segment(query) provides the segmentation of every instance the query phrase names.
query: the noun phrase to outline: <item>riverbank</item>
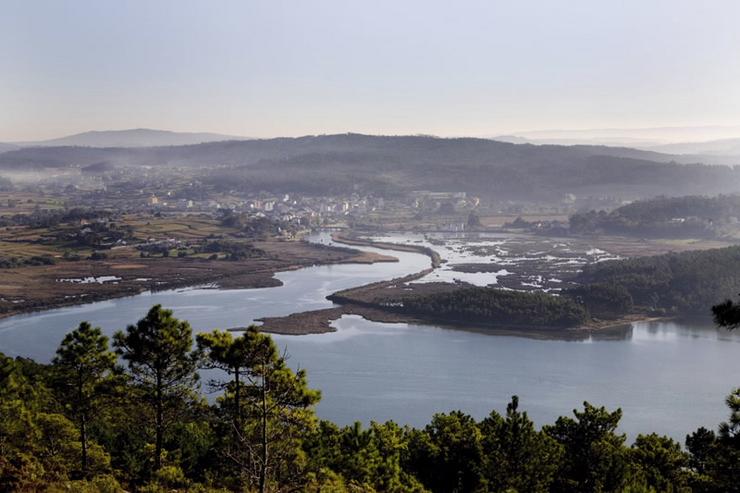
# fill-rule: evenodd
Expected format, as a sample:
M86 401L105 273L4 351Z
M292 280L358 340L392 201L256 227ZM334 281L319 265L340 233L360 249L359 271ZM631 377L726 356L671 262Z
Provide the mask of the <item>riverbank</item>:
M428 256L431 261L431 266L433 269L442 266L443 260L439 253L432 249L421 245L408 245L385 242L380 242L361 237L343 232L334 232L332 235L332 240L338 243L354 246L362 246L371 247L379 249L390 250L405 252L419 253Z
M441 321L409 314L388 311L372 307L353 304L348 304L330 308L296 313L281 317L266 317L259 319L259 329L266 333L286 335L305 335L335 332L334 323L344 316L355 315L372 322L413 324L476 332L492 335L505 335L547 340L551 339L564 340L581 340L596 336L602 339L622 339L634 323L643 322L666 322L673 319L669 317L658 317L634 314L625 316L615 320L592 321L585 325L571 328L534 328L522 325L518 326L502 324L486 324L462 322ZM243 331L244 326L228 329L234 331Z
M378 262L399 262L396 257L349 248L334 247L301 241L281 241L269 240L255 243L256 247L266 252L263 256L236 261L216 260L197 258L138 258L124 249L112 250L105 260L62 261L52 265L4 269L0 281L0 319L21 314L131 296L150 291L159 291L200 286L225 289L249 289L281 286L281 281L274 277L275 273L294 270L316 265L343 264L370 264Z
M477 331L493 334L517 335L537 338L582 339L597 333L602 337L619 336L635 322L663 321L668 318L636 313L631 313L612 320L591 319L575 327L518 325L497 322L488 324L463 320L438 319L427 315L404 312L396 309L395 304L402 304L404 298L429 296L448 293L469 285L462 283L430 282L417 284L412 282L428 275L443 262L439 254L428 247L381 242L334 232L332 239L340 243L421 253L430 256L432 267L407 276L348 289L330 294L327 299L339 305L331 308L295 313L280 317L267 317L259 319L261 331L278 334L299 335L324 333L334 331L333 323L345 315L357 315L374 322L422 324ZM236 332L242 328L233 328Z

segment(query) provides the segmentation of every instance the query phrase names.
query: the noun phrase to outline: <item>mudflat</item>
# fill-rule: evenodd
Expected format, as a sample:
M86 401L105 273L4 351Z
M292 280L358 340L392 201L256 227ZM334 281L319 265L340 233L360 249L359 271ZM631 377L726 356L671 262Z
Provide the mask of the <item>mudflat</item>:
M67 261L45 266L28 266L2 270L0 281L0 319L22 313L80 304L133 295L152 290L161 290L204 285L228 289L280 286L280 281L274 277L275 273L319 264L393 262L398 261L395 257L345 248L334 248L302 241L269 241L255 241L255 246L265 252L263 256L238 260L215 260L194 257L136 258L134 248L120 248L109 251L106 259Z

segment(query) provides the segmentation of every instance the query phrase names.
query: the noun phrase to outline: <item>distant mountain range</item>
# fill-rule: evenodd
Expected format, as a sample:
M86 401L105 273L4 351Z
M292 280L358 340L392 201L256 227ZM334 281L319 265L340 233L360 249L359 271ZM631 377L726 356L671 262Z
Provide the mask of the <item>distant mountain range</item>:
M0 153L12 150L20 149L18 145L5 143L0 142Z
M695 158L622 147L513 144L487 139L463 138L438 138L426 136L375 136L355 134L330 135L201 143L194 145L133 148L53 147L25 148L0 154L0 171L16 173L62 170L67 167L104 173L112 169L151 166L165 170L170 166L187 167L204 183L227 190L317 193L345 193L349 190L363 190L377 194L402 193L414 190L465 191L476 195L509 199L558 199L567 193L632 198L649 197L660 194L675 195L740 192L740 168L696 164Z
M740 137L740 126L716 126L668 127L629 128L561 129L512 132L511 136L521 139L525 139L531 143L572 145L576 144L591 145L606 145L636 147L646 147L685 142L706 142Z
M657 152L679 154L729 155L733 155L740 156L740 138L733 138L729 139L723 139L701 142L693 142L666 144L647 148Z
M4 144L0 144L0 152L12 149L3 149L4 146L27 147L42 147L77 146L103 148L108 147L146 147L190 145L218 141L245 140L245 137L210 133L177 132L151 129L129 129L123 130L91 131L49 140Z
M535 145L596 145L622 147L646 148L662 145L662 141L657 140L623 137L625 136L603 137L544 137L513 135L498 135L491 138L495 140L512 143L527 143Z
M740 127L668 127L637 129L599 129L577 130L555 130L524 132L508 135L493 136L494 140L518 144L549 145L564 145L568 146L579 145L625 147L673 155L674 161L686 163L694 162L731 165L740 164ZM710 136L731 136L727 138L711 139Z
M693 162L703 162L707 164L740 164L740 138L727 138L708 140L676 140L677 137L720 135L740 135L740 127L666 127L664 128L625 129L551 130L523 132L515 134L493 136L492 140L517 144L576 146L600 146L623 147L665 154L679 155L671 159L684 163ZM0 153L28 147L55 147L72 146L102 148L130 148L192 145L213 142L251 140L247 137L203 132L179 132L141 128L121 130L91 131L48 140L19 142L0 142Z

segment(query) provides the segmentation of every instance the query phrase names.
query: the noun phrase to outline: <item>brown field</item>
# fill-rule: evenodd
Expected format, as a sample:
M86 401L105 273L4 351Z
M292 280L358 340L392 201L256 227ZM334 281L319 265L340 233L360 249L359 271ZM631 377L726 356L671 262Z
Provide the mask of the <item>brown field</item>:
M158 218L150 216L128 216L124 219L124 223L135 228L135 237L144 240L151 238L158 239L177 238L183 240L189 240L204 239L211 235L226 235L236 233L237 229L227 228L219 224L217 220L205 215L192 214L175 218L169 217Z
M317 246L301 241L257 241L256 246L268 252L266 256L242 261L208 260L189 257L183 258L132 258L135 251L132 247L109 251L109 258L102 260L60 261L54 265L0 270L0 316L5 317L19 313L133 295L149 290L159 290L198 285L215 284L224 288L248 288L276 286L281 283L273 277L275 272L295 269L312 265L331 263L397 261L394 257ZM60 281L64 279L100 278L105 276L114 276L121 279L110 282L86 284Z

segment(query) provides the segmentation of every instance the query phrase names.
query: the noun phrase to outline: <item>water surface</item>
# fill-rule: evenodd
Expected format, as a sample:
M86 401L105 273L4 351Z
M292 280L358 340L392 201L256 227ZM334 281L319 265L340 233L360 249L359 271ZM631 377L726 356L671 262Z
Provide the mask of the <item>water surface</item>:
M621 429L633 437L638 433L656 431L683 441L684 435L702 425L713 428L728 415L723 400L734 386L740 385L740 334L729 334L706 323L636 323L617 340L589 339L585 341L540 340L414 325L373 323L351 315L336 322L336 333L302 336L276 336L276 341L290 352L290 365L308 369L310 385L323 391L318 415L339 423L392 419L400 423L421 426L428 422L433 413L460 409L481 419L493 409L503 412L511 395L519 394L522 406L538 424L552 423L559 415L568 414L585 400L614 409L621 406L624 412ZM141 318L154 303L173 309L176 316L190 321L196 331L247 325L255 319L332 306L324 297L337 290L421 271L429 265L429 258L416 253L392 252L401 262L369 265L318 266L277 274L284 286L249 290L190 289L160 292L19 316L0 321L0 352L49 361L62 337L83 319L102 327L108 335ZM327 242L329 237L323 235L313 240Z
M390 419L418 426L426 424L433 413L461 409L481 419L493 409L503 413L511 395L518 394L522 406L538 424L552 423L560 415L569 414L585 400L611 409L622 408L624 412L621 429L632 437L639 433L657 432L670 435L682 442L686 434L700 426L714 427L728 416L723 399L738 382L740 371L740 336L705 325L683 325L672 322L637 323L619 340L590 339L583 341L543 340L512 336L494 336L473 332L404 324L384 324L369 322L357 316L346 316L336 323L339 331L331 334L296 337L277 336L279 343L287 346L293 364L308 369L311 383L325 392L318 409L321 415L341 423Z

